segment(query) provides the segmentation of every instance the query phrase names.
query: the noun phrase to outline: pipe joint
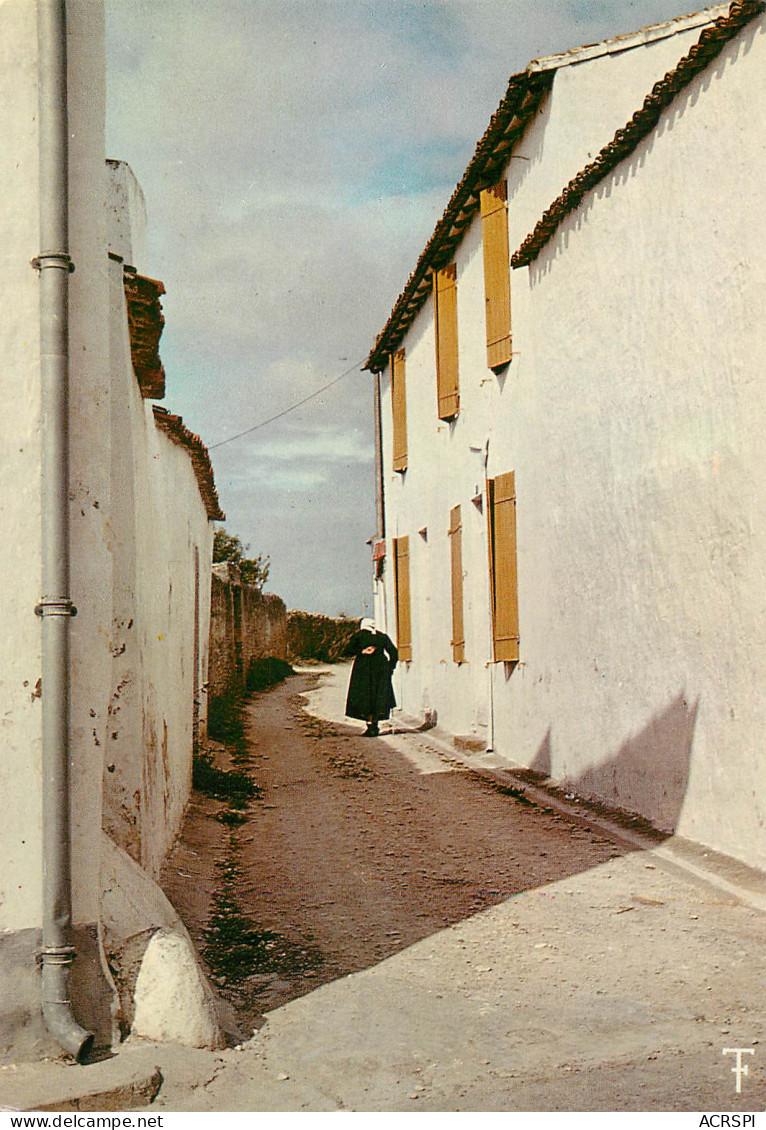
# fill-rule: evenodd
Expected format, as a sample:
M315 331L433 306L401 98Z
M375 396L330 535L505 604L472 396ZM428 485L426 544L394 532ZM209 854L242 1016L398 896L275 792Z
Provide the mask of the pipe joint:
M41 951L42 962L44 966L67 966L72 964L76 957L76 953L75 949L71 944L57 947L44 947ZM65 1002L55 1001L51 1003L63 1003Z
M70 968L76 956L74 946L67 944L55 946L43 946L41 951L42 965L42 1011L48 1030L61 1047L81 1062L85 1061L94 1043L95 1035L78 1024L72 1013L72 1005L69 987Z
M43 598L35 607L35 614L40 617L50 616L69 617L73 617L77 615L77 608L69 598Z
M69 254L65 252L43 252L38 256L34 257L31 261L31 266L36 270L41 271L46 268L53 268L65 270L68 273L73 273L76 268Z

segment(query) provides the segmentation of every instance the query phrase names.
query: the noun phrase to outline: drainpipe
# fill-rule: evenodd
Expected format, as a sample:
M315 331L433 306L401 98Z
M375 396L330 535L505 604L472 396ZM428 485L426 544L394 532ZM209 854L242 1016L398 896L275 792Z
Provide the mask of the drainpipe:
M71 942L71 871L70 867L68 702L69 698L69 625L76 611L69 597L68 463L68 278L73 266L68 253L68 162L66 0L38 0L40 175L40 255L32 263L40 276L40 322L42 421L42 598L35 611L42 619L43 905L42 950L43 1014L49 1032L64 1049L81 1060L95 1038L74 1020L69 997L69 973L76 953Z
M381 373L375 371L374 408L375 449L376 481L376 499L377 537L380 541L386 537L383 453L382 436L381 387Z
M384 472L383 459L381 393L381 372L374 372L374 432L375 454L376 498L376 540L384 540L386 536ZM380 594L380 605L382 612L382 622L378 626L387 633L386 583L385 576L375 582Z

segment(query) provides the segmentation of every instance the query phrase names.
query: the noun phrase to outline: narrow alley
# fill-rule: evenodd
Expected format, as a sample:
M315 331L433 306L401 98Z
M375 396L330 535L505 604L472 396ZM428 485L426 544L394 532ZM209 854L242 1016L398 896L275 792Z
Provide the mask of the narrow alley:
M174 1086L171 1071L155 1105L174 1109L540 1110L759 1109L766 1095L758 1044L763 1032L764 988L754 973L766 936L765 917L725 892L678 877L651 851L633 851L578 819L470 770L419 732L363 740L359 728L341 719L347 667L301 674L252 699L247 709L251 773L262 792L239 827L226 828L216 819L217 802L197 798L167 873L165 887L209 964L218 993L231 1011L230 1042L253 1040L219 1054L205 1087ZM722 1053L727 1045L756 1049L741 1095L735 1093L731 1064ZM216 967L210 914L223 905L231 921L222 928L230 963Z
M247 824L232 834L239 846L239 900L241 911L278 939L286 939L273 971L254 975L248 986L261 1011L272 1008L324 982L367 967L425 937L530 887L538 887L587 869L620 854L614 844L499 790L434 753L423 738L393 746L390 739L361 739L359 726L319 718L304 709L305 696L319 677L301 674L251 701L248 707L251 774L263 792ZM184 917L188 888L183 879L193 865L189 859L181 866L182 882L170 889L171 899ZM330 674L329 692L348 681L346 668Z

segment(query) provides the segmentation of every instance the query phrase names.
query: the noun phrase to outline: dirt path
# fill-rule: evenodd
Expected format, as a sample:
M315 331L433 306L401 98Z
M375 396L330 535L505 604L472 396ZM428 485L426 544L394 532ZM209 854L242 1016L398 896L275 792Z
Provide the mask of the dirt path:
M207 961L212 980L237 1017L229 1016L234 1038L251 1033L262 1014L323 984L375 964L421 939L524 890L551 883L623 854L614 843L432 754L418 768L418 759L403 756L394 739L363 739L358 728L326 721L306 713L305 702L321 675L300 674L252 699L246 709L250 772L262 791L241 827L228 828L215 819L223 805L195 794L181 838L166 868L163 885Z
M237 816L229 807L197 795L167 875L167 889L210 964L211 978L230 1009L232 1036L240 1040L269 1015L253 1039L235 1050L202 1054L199 1068L163 1067L165 1082L152 1110L330 1111L760 1110L766 1100L763 1041L764 991L759 962L766 940L766 917L718 886L693 879L665 858L659 842L625 852L573 812L570 818L547 806L549 794L535 792L539 805L527 804L517 788L465 769L429 734L408 733L369 741L340 721L347 671L302 674L251 701L247 768L263 789L240 824L222 825L215 815ZM736 1091L731 1048L751 1056L741 1093Z

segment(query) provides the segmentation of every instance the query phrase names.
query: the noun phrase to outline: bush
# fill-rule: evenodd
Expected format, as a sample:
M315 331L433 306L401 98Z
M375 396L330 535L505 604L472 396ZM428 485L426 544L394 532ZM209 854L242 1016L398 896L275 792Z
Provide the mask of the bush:
M288 657L293 660L333 663L338 662L346 657L346 650L352 637L359 627L359 620L345 617L332 618L327 616L293 610L288 612L287 627Z
M208 708L208 715L207 728L209 737L224 744L233 744L238 746L244 743L244 724L242 714L242 697L237 691L230 691L223 695L211 698Z
M248 669L246 679L246 692L251 693L263 690L282 681L295 672L289 663L277 657L271 656L251 660Z
M254 587L261 593L268 578L270 567L270 558L260 555L252 559L243 556L250 546L243 544L237 535L229 535L222 526L214 531L213 563L230 562L239 568L242 583Z

